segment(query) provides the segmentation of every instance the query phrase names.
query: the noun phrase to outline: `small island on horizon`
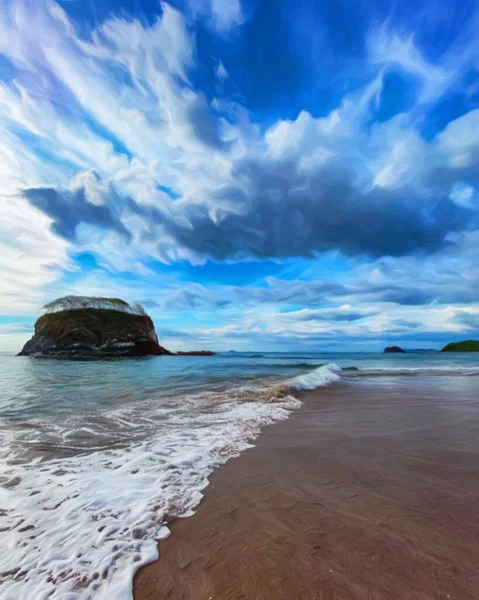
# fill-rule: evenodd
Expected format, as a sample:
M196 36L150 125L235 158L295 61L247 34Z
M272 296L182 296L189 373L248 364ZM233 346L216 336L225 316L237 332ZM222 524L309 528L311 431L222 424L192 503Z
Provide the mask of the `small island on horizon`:
M171 352L159 344L153 321L139 303L130 304L119 298L76 296L71 295L54 300L43 307L46 312L36 321L34 335L24 346L19 355L41 358L92 360L168 355L190 356L194 355L211 356L216 353L208 350Z

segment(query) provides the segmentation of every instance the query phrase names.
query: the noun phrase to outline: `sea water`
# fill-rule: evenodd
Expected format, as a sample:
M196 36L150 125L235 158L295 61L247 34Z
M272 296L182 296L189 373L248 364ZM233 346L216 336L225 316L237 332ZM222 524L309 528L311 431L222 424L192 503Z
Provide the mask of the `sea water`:
M396 354L241 353L231 352L210 357L164 356L144 359L94 362L54 361L0 354L0 597L4 600L41 600L45 598L114 600L131 599L133 575L139 567L157 558L157 540L169 535L168 523L174 518L190 516L201 499L212 469L251 446L263 426L286 417L301 405L299 391L333 384L341 380L354 385L355 378L406 375L417 377L474 377L479 375L479 354Z

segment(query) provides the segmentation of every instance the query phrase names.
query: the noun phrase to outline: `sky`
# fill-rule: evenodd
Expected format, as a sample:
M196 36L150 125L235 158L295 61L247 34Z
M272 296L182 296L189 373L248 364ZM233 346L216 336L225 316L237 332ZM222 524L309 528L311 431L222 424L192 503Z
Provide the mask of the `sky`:
M172 349L379 351L392 343L411 348L440 348L447 342L479 337L479 6L475 0L314 0L0 0L0 350L18 350L29 337L45 303L65 294L112 296L142 303L153 318L161 343Z

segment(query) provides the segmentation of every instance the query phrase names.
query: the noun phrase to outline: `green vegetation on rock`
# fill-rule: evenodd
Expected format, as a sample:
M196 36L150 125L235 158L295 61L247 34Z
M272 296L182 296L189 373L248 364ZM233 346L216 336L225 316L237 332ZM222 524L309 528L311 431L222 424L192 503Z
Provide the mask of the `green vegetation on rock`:
M447 344L440 352L479 352L479 341L475 340L460 341L462 342L451 343Z

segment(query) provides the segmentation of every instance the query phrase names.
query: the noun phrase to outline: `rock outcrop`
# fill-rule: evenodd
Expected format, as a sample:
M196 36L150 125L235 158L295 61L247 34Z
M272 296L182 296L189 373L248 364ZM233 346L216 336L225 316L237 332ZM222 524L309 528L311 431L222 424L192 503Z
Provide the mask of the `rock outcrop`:
M407 352L403 349L397 346L389 346L391 347L387 347L384 349L384 353L405 353Z
M47 313L40 317L36 322L34 335L25 345L20 354L35 357L84 360L93 359L118 358L173 354L159 345L152 320L148 315L103 308L94 308L86 307Z
M442 348L441 352L479 352L479 341L475 340L466 340L461 342L451 343L447 344L444 348Z

